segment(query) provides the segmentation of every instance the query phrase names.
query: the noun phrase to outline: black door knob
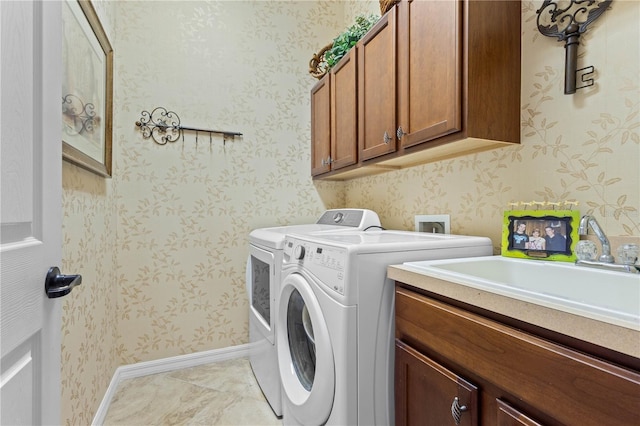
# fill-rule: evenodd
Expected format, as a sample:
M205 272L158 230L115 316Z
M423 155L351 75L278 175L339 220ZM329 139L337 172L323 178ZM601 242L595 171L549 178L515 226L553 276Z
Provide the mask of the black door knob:
M49 298L56 298L64 296L70 293L74 287L81 284L82 280L82 275L61 275L59 268L54 266L49 269L45 281L45 292Z

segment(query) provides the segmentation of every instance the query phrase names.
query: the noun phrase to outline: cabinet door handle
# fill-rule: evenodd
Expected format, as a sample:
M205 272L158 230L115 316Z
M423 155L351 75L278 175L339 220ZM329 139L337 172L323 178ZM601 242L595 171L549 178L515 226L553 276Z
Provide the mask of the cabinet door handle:
M451 407L451 413L456 425L459 425L461 420L462 413L468 410L468 407L465 405L460 405L458 397L456 396L453 400Z
M391 142L391 138L388 133L389 132L385 131L383 139L384 144L389 144Z
M396 132L396 135L399 140L401 140L404 135L406 134L403 130L401 126L399 126Z

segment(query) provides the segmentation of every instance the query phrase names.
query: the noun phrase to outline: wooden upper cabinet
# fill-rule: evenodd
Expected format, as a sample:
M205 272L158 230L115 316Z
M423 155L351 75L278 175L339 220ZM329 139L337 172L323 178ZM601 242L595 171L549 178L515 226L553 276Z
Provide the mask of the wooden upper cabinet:
M484 151L520 142L521 18L521 2L510 0L400 0L357 44L357 64L352 58L344 63L345 71L338 70L331 83L347 87L335 77L344 72L344 80L350 79L355 67L357 78L357 92L336 87L332 92L337 106L333 119L344 121L333 123L332 136L335 145L330 155L337 155L333 167L325 166L312 174L336 171L337 167L351 166L335 173L324 173L323 179L348 179ZM352 125L338 109L344 111L354 107L357 102L357 157L355 165L352 155L346 152L348 141L352 140ZM338 158L346 159L338 164Z
M462 130L462 83L463 23L462 14L463 4L459 1L440 1L407 0L399 2L398 11L398 108L398 134L403 147L409 147L419 143Z
M330 71L331 99L331 170L334 170L357 163L357 113L357 61L356 50L355 46Z
M401 145L405 149L428 141L448 142L467 138L520 143L520 138L520 3L511 1L473 1L401 0L398 6L399 19L398 68L399 82L398 105L398 122ZM452 146L450 154L462 154L486 147L473 145L471 141L465 145Z
M330 76L326 75L311 89L311 163L312 175L315 176L330 171L329 163L331 139L330 128L331 105Z
M358 86L359 154L362 161L374 158L392 152L396 150L396 47L396 7L386 13L358 43Z
M466 42L464 56L466 68L463 80L466 88L463 94L464 113L463 117L465 136L520 144L521 72L521 5L519 1L504 0L502 1L465 1L464 15L466 19L464 31Z

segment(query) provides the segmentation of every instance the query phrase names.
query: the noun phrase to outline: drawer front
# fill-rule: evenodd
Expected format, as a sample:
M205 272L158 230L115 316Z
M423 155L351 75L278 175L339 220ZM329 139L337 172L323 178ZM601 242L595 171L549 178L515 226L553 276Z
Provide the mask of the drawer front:
M525 403L537 408L564 424L596 425L613 424L640 425L640 374L594 358L565 347L432 299L403 288L396 288L396 338L418 348L426 348L437 359L450 361L461 374L468 371L492 384Z

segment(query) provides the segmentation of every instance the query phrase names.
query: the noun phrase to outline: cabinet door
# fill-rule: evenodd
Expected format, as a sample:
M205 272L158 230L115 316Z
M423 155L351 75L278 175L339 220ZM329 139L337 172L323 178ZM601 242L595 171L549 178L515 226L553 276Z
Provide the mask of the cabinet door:
M399 134L404 133L400 140L403 147L408 147L452 133L462 131L462 43L463 37L462 6L460 1L415 0L402 0L398 7L398 84Z
M357 66L356 47L353 47L331 71L331 169L335 170L356 163L357 159Z
M358 45L358 83L359 153L361 160L365 160L396 151L396 118L396 9L393 8L365 35Z
M476 387L426 356L400 341L396 339L395 352L396 356L395 363L395 417L397 426L408 425L437 426L455 424L468 426L477 424L478 391Z
M330 171L329 161L330 153L330 76L325 75L313 88L311 92L311 167L313 176Z
M528 416L501 400L496 400L497 408L497 426L542 426L542 424L532 419Z

